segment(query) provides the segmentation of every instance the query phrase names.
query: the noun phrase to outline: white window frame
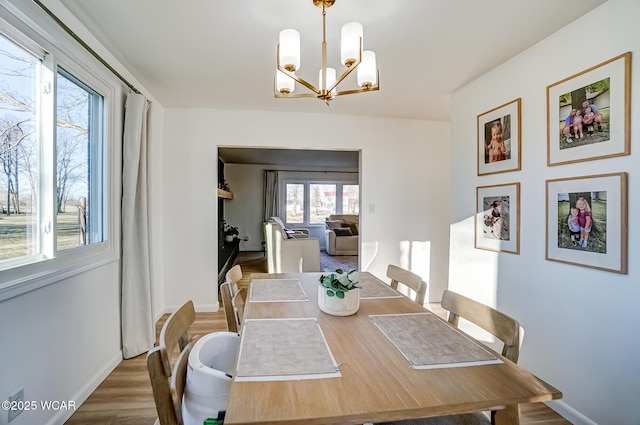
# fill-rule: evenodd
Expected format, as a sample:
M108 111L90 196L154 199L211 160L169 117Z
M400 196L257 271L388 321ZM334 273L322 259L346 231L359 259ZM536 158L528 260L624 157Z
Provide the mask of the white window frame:
M345 185L356 185L360 187L361 194L361 187L358 178L358 174L350 173L330 172L326 173L322 172L299 172L280 172L279 177L279 211L281 211L281 218L286 225L312 227L324 227L325 223L310 223L310 212L311 198L310 187L313 183L322 185L331 184L336 184L336 214L342 214L344 210L343 201L343 197L337 195L342 193L342 187ZM286 184L300 184L304 186L304 198L303 203L304 211L302 223L290 223L286 222L286 208L287 204L286 189Z
M126 86L93 57L32 2L21 2L1 1L0 6L0 31L11 40L27 50L45 58L43 63L51 73L46 73L53 88L55 71L59 66L103 97L102 158L103 242L55 252L45 252L40 256L10 260L10 268L0 269L0 302L112 262L119 260L120 242L121 151L123 123L122 118ZM44 122L55 123L55 111L54 96L42 99L52 116L43 117L40 124L41 138L39 143L45 143L50 150L55 142L55 126ZM46 209L46 217L38 217L41 226L48 221L55 224L53 204ZM44 193L55 189L55 176L49 176L41 185ZM54 162L55 149L52 153L44 153ZM42 196L54 196L50 192ZM55 45L47 40L55 40ZM53 238L56 232L51 232Z

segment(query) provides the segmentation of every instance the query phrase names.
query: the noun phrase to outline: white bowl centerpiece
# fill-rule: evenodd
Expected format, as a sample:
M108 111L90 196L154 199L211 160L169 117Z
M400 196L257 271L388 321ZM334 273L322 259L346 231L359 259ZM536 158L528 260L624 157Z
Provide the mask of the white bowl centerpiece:
M359 274L356 270L351 270L347 272L341 269L336 269L335 272L331 272L321 275L319 280L318 295L318 304L320 309L325 313L338 316L348 316L356 313L359 307L359 303L360 297Z

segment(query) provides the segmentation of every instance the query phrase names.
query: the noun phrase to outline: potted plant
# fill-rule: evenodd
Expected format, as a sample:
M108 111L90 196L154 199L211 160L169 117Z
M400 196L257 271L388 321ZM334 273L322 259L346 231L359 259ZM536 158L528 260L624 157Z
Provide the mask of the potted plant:
M319 280L318 295L318 304L320 309L325 313L338 316L345 316L355 314L359 307L359 292L360 288L359 283L359 274L356 270L351 270L347 272L341 269L336 269L335 272L331 272L321 275Z
M225 223L224 228L225 240L228 242L232 242L239 234L238 228L234 226L231 226Z

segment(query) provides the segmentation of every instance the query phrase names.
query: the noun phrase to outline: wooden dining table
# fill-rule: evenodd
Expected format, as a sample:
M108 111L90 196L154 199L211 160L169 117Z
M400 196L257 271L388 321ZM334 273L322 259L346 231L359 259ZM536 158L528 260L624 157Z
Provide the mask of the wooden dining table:
M380 296L366 297L362 289L359 310L352 316L334 316L322 312L317 305L319 273L252 274L252 281L245 309L238 369L231 386L225 420L225 425L256 424L363 424L496 409L495 424L519 425L519 404L541 402L562 398L560 391L492 350L484 347L497 360L483 363L441 364L436 367L416 367L408 355L400 350L401 345L391 339L376 322L375 318L412 317L430 320L431 326L447 332L460 332L469 344L482 345L402 294L389 292L389 287L369 273L361 273L361 280L385 286ZM277 354L279 346L308 348L313 341L326 343L326 354L322 348L311 348L310 357L320 359L314 363L335 362L335 370L319 371L317 376L295 373L291 376L258 376L251 378L251 373L260 374L261 365L273 370L306 362L287 357L280 359ZM270 287L269 282L276 289L271 300L258 290ZM448 341L431 340L423 343L448 345ZM429 338L437 338L440 332L430 334ZM264 332L275 332L270 337Z

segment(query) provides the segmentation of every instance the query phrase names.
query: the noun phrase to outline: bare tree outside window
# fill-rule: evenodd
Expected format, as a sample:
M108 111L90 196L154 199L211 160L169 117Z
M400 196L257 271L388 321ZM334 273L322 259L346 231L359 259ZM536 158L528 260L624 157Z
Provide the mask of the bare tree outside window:
M29 157L34 151L36 144L35 130L36 116L36 92L38 59L3 37L0 37L0 163L2 170L0 181L0 233L4 234L0 241L0 260L34 254L38 249L38 232L33 230L37 225L37 216L34 204L37 198L36 183L38 179L37 170L32 169L33 159Z
M304 184L288 184L286 186L286 223L303 223L304 217Z
M102 130L102 96L62 69L56 70L56 81L54 97L57 118L56 129L56 158L47 158L41 149L40 136L36 130L36 123L43 120L42 111L38 110L38 76L42 71L42 60L0 35L0 233L4 235L0 240L0 261L39 253L44 236L54 230L57 251L103 241L102 208ZM55 199L41 199L44 193L39 186L43 183L47 184L55 184ZM53 203L55 227L44 213L44 205ZM40 96L51 95L46 87ZM46 116L53 116L53 111L47 111ZM46 123L41 128L47 129Z
M359 215L359 185L343 185L343 214L352 214Z
M322 223L330 215L336 213L336 184L310 184L311 200L310 223Z

